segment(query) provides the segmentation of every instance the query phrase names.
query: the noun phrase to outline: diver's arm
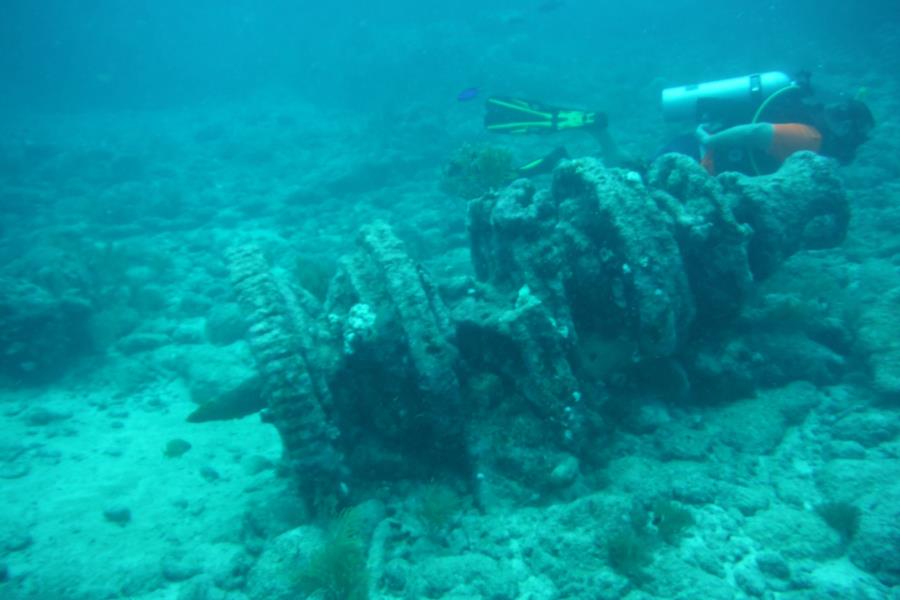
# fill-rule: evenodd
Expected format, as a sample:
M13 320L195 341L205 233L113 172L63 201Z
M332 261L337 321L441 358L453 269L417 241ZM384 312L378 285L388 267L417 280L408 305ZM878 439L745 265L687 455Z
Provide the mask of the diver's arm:
M774 126L769 123L756 123L734 126L714 134L707 133L702 125L697 129L697 137L701 144L711 150L725 150L738 147L743 148L751 148L765 151L770 147L774 134Z

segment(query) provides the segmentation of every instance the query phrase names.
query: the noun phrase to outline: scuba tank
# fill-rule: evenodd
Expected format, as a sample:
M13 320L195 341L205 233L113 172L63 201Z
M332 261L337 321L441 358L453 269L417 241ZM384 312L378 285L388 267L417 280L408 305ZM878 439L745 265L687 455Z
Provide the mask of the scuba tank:
M783 72L771 71L741 77L668 88L662 90L662 103L664 118L668 121L685 121L704 122L715 121L734 122L747 121L764 101L777 92L792 85L792 79Z

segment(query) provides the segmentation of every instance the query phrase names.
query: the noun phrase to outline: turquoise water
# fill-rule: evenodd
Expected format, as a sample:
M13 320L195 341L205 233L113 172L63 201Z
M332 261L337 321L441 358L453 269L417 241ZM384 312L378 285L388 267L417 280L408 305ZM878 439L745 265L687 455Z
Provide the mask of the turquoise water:
M16 599L499 599L900 598L900 158L898 9L890 2L660 3L519 2L395 3L100 2L7 2L0 20L0 563L0 597ZM697 120L665 121L660 99L663 88L767 72L812 73L813 101L863 100L877 123L849 165L803 151L779 166L711 177L689 156L658 153L676 138L693 154ZM539 106L604 114L608 127L500 136L485 129L486 102L493 97L525 99ZM567 158L520 179L516 169L562 148Z

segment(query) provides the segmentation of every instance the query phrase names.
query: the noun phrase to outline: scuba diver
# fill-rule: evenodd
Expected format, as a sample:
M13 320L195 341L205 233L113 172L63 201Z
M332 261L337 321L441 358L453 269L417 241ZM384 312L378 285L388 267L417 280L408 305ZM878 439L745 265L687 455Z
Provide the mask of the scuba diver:
M713 175L726 171L736 171L754 175L774 172L788 156L798 151L807 150L836 159L842 164L849 164L875 124L873 116L865 103L858 99L842 99L827 104L815 99L808 72L801 72L794 80L780 72L767 72L736 78L664 89L662 93L663 117L669 121L691 121L699 123L693 135L683 136L669 143L662 151L674 150L693 156Z
M842 164L851 163L860 144L865 142L875 122L867 106L860 99L842 100L827 104L815 100L808 73L800 73L795 80L780 72L768 72L748 76L664 89L662 93L663 116L666 120L699 123L694 131L671 140L657 155L669 152L678 152L694 157L713 175L729 170L755 175L774 172L787 157L797 151L808 150L836 159ZM603 112L563 109L512 98L488 98L485 125L489 131L500 133L547 133L566 130L583 129L593 134L600 142L604 157L613 164L622 159L607 129L608 119ZM523 166L517 171L524 176L550 171L566 154L564 149L559 148L547 156Z

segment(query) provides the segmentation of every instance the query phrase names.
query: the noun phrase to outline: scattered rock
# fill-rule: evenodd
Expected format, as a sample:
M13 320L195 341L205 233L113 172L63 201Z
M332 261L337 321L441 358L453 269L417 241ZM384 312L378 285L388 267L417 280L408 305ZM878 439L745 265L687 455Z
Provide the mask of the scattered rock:
M289 579L284 576L284 565L292 564L303 565L322 542L323 538L322 532L314 527L304 526L284 533L273 539L268 543L252 570L248 575L245 589L248 596L254 600L266 600L270 599L285 600L296 597L296 589Z
M897 366L900 362L900 349L880 354L873 354L870 358L874 374L874 378L876 389L888 396L894 398L900 397L900 370Z
M896 309L900 293L900 288L896 288L870 302L863 303L858 332L860 355L867 356L873 376L875 387L878 391L892 398L900 397L900 340L900 318Z
M734 578L739 587L750 596L755 597L762 597L766 589L765 579L757 569L746 563L742 563L734 570Z
M43 407L34 407L25 414L24 418L27 424L34 426L45 426L53 423L71 418L72 414L68 412L58 411Z
M176 458L181 456L191 449L191 444L185 440L177 438L167 442L164 454L170 458Z
M672 421L662 426L657 434L653 436L653 440L660 453L660 458L665 461L674 460L682 460L703 461L708 457L713 437L708 429L690 427L680 422Z
M226 593L215 588L209 575L200 575L193 578L179 587L177 600L226 600ZM234 599L244 598L244 596L238 596Z
M147 598L150 593L163 587L165 582L155 561L143 558L136 560L119 570L114 570L115 576L110 577L110 581L115 583L117 593L112 594L96 591L87 596L91 598Z
M161 573L166 580L172 582L178 582L185 581L197 575L202 572L202 566L196 558L177 553L170 553L163 557L161 561Z
M34 450L33 456L39 464L46 465L58 465L62 459L62 453L59 449L47 447L39 447ZM67 433L64 434L68 437L74 437Z
M887 586L900 586L900 519L900 484L885 485L882 479L880 487L871 487L872 496L862 512L858 531L855 535L849 549L849 555L852 562L860 568L873 574L882 583ZM896 465L893 464L894 474L890 476L896 481Z
M116 505L104 509L103 514L106 520L121 526L124 526L131 521L131 513L130 509L124 506Z
M228 591L232 591L245 587L247 576L253 566L253 562L244 552L242 548L236 548L229 553L220 553L216 555L224 560L212 565L211 569L214 583L220 589Z
M4 416L13 417L17 416L26 410L27 406L26 402L13 402L15 403L10 403L2 407L2 411L0 413Z
M743 453L757 455L770 454L780 442L788 427L777 405L766 397L772 392L764 390L759 397L740 400L726 405L709 416L710 426L718 430L718 438L721 443Z
M48 255L33 258L38 264L25 267L34 278L48 277L47 288L19 278L0 276L0 346L3 350L3 359L0 363L0 374L29 383L46 383L59 378L74 364L76 358L91 353L93 349L89 323L93 308L89 301L78 295L88 284L82 263L68 255L57 255L48 251Z
M895 415L875 411L848 415L835 423L832 429L832 434L835 439L856 442L866 448L870 448L894 438L900 431L900 424Z
M896 474L897 470L896 459L874 460L836 459L829 462L821 469L816 472L816 481L824 499L833 502L843 502L858 504L861 499L874 492L885 488L885 482L892 482L897 480Z
M562 488L571 485L577 478L579 474L579 462L577 458L571 455L565 455L562 461L560 461L552 471L550 475L550 483L553 487Z
M255 475L267 470L274 468L273 462L267 458L259 455L249 455L243 462L244 469L247 474Z
M718 481L709 477L706 465L701 463L669 463L670 467L668 476L672 479L670 486L673 498L681 502L698 506L715 502L720 492L720 485ZM658 493L664 491L659 489Z
M4 532L2 536L2 546L6 552L16 552L24 550L32 544L32 537L27 531L20 529L14 529L9 531Z
M412 568L406 560L396 558L387 562L384 567L381 576L381 580L385 589L395 593L403 591L409 578Z
M843 550L839 536L824 521L820 516L812 512L794 509L786 506L777 506L761 512L749 518L745 532L765 548L777 548L787 558L821 560L832 559L841 555Z
M0 445L0 478L5 479L17 479L26 476L30 471L31 465L31 461L27 460L28 456L27 453L31 448L22 444L10 444L6 445Z
M762 510L769 508L771 500L769 491L755 486L730 485L723 482L720 491L720 506L736 507L743 515L750 516Z
M892 596L891 591L879 583L875 578L859 570L855 565L848 561L831 561L817 566L808 572L795 577L800 588L809 588L808 597L817 599L850 599L868 600L895 599L896 595ZM811 569L807 566L804 571Z
M790 569L788 564L778 552L772 551L762 551L756 557L756 564L760 571L765 574L777 578L786 580L790 578Z
M143 311L154 313L164 310L169 303L170 295L167 291L156 285L144 285L134 292L133 297L133 304L136 309Z
M205 334L208 340L215 345L225 346L242 339L246 331L246 323L237 304L232 303L214 305L209 311L206 318Z
M407 587L410 596L419 598L438 597L477 598L486 595L493 598L517 598L517 575L503 568L497 560L484 554L472 552L462 555L425 557L412 572Z
M194 319L192 320L187 320L179 324L172 333L172 337L173 341L179 344L202 344L206 342L203 323L202 319Z
M242 539L247 540L254 539L264 542L293 529L310 520L311 517L296 490L292 489L285 489L264 503L255 501L248 504L242 523Z
M130 355L141 352L146 352L166 345L170 343L170 339L167 335L156 333L134 333L119 340L116 346L119 351L126 355Z
M725 578L726 574L723 562L716 552L705 545L697 545L692 547L688 556L688 561L696 564L701 569L707 573L721 579Z
M203 466L200 470L200 474L205 480L209 482L213 482L221 479L221 477L217 470L210 466Z
M205 314L213 305L213 302L205 296L191 292L186 292L182 297L179 306L182 312L192 317Z
M0 478L5 479L16 479L21 478L29 474L30 468L26 463L5 463L0 465Z
M764 398L760 398L761 401L769 402L777 406L780 413L787 425L798 425L803 421L812 409L822 402L823 398L817 387L807 381L801 380L794 380L793 382L781 387L764 391Z
M866 455L866 450L862 445L857 442L849 441L834 441L827 444L824 449L825 457L829 459L864 459Z

